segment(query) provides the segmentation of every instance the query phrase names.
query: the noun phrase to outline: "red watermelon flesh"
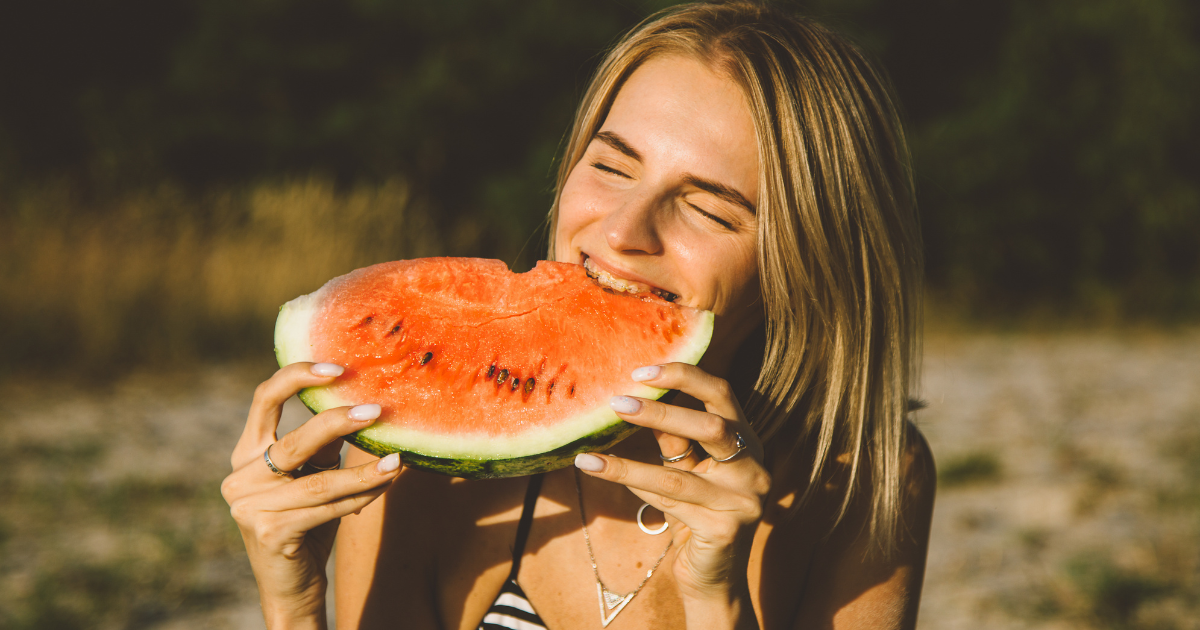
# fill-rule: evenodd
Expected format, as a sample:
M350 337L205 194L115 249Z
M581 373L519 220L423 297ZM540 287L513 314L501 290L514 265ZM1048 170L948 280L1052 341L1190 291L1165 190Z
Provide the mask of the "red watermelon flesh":
M332 387L307 390L300 396L314 412L337 406L379 402L384 408L379 422L351 438L361 447L378 454L402 452L407 465L468 477L513 476L566 466L577 452L606 448L636 429L620 421L607 404L618 393L655 399L666 392L631 381L633 368L675 361L696 363L709 344L713 314L673 304L651 294L627 295L597 286L579 265L541 261L533 271L515 275L499 260L435 258L378 264L335 279L317 291L283 306L276 326L276 350L281 365L298 361L331 362L348 368Z

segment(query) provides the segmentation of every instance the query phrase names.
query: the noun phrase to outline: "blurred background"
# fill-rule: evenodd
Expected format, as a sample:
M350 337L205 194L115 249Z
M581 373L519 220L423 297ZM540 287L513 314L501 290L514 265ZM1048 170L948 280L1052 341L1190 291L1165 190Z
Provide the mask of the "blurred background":
M271 331L278 305L351 269L386 260L444 254L501 258L521 270L542 256L554 169L577 100L604 47L667 0L467 0L417 1L45 0L0 7L0 371L0 628L254 628L262 625L241 544L217 489L255 384L273 371ZM906 111L922 215L929 279L924 394L931 406L917 419L938 456L941 482L921 628L1200 628L1200 182L1200 5L1192 0L816 0L778 3L822 19L857 39L889 71ZM290 408L286 422L302 422L304 411Z

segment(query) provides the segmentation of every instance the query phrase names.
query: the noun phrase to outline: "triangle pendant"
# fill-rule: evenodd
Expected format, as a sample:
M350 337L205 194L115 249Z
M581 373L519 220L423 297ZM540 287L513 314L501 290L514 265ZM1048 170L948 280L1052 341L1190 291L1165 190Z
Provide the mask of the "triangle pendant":
M602 625L603 627L607 627L611 622L632 599L636 592L623 596L618 595L609 591L598 581L597 586ZM611 614L607 613L611 610Z

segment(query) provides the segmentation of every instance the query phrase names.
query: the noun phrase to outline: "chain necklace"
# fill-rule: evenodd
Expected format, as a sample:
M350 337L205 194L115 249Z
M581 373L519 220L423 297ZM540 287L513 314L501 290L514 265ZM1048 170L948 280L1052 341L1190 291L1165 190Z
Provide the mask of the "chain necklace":
M631 600L639 593L661 563L671 548L673 541L669 541L662 553L636 589L624 596L618 594L608 589L601 580L586 523L579 472L575 470L575 479L579 501L581 520L586 543L597 586L601 619L603 627L607 627Z

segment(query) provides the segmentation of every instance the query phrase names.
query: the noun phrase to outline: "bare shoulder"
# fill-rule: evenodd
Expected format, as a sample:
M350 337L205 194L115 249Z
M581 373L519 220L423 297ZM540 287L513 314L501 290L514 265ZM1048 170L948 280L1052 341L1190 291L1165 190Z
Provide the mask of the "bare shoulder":
M907 425L905 455L901 483L901 529L898 541L900 553L910 556L920 556L922 568L928 545L928 539L937 484L936 464L929 444L917 426L909 421Z
M907 497L913 500L927 499L931 502L936 490L936 465L931 448L918 427L909 421L906 425L906 447L905 451L904 486Z
M761 581L761 608L766 626L833 629L866 627L897 629L913 629L922 585L936 483L936 467L930 447L917 426L907 422L900 483L900 509L896 545L889 553L882 552L873 542L870 525L873 500L868 464L861 467L859 478L843 510L853 460L850 456L834 457L809 494L809 498L791 518L782 517L782 505L772 506L780 513L772 535L764 542ZM789 472L779 493L783 496L807 488L810 468Z

